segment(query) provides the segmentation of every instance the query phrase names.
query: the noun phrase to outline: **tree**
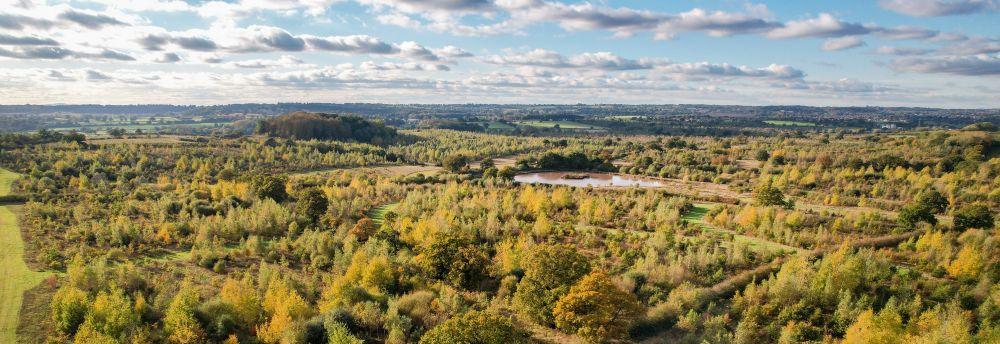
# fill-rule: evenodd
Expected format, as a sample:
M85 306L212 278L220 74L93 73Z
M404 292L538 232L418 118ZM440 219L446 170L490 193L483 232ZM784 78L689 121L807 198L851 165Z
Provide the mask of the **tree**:
M941 193L934 189L929 189L925 191L920 193L916 199L916 202L925 206L931 209L935 213L940 213L948 207L949 203L947 199Z
M552 310L558 300L568 293L571 286L590 271L590 266L586 257L579 253L574 247L566 245L540 245L532 249L523 264L525 274L518 286L514 296L514 303L520 312L543 324L552 324L554 320Z
M612 282L606 272L599 270L595 270L583 278L570 288L569 292L558 301L553 310L556 326L563 331L570 333L575 333L589 342L601 343L613 338L625 338L631 325L641 314L641 309L635 296L618 288Z
M442 161L442 167L448 171L453 172L461 172L465 170L468 164L468 159L465 155L459 154L453 154L445 157Z
M985 205L981 203L976 203L963 206L954 212L953 217L953 225L955 230L964 230L969 228L988 229L992 229L994 225L994 218L989 208Z
M755 199L758 205L765 206L784 206L788 204L784 201L784 196L781 190L773 186L769 181L766 185L761 187L756 190Z
M174 297L171 302L167 310L163 321L165 330L168 335L169 342L179 344L200 343L204 341L204 332L201 326L195 317L195 312L199 302L199 297L193 288L189 283L185 283Z
M922 203L913 203L905 206L900 210L896 221L906 228L914 228L918 222L926 222L933 225L937 223L937 219L932 212L932 208Z
M510 318L492 312L472 311L461 316L450 319L431 329L420 340L420 344L448 344L459 343L492 344L515 344L528 343L528 337L525 332L514 326Z
M287 198L286 185L287 180L283 176L265 175L256 175L251 181L251 189L256 196L261 199L270 198L277 202L282 202Z
M86 316L89 303L86 292L69 285L64 285L55 294L52 298L50 309L53 321L57 329L64 334L73 335L84 321Z
M109 291L99 293L92 304L84 322L81 326L77 335L77 342L81 336L95 342L102 342L96 338L108 338L120 342L127 342L140 323L139 315L133 308L131 303L122 290L114 287Z
M224 283L220 291L219 297L225 302L232 306L238 322L242 327L247 329L252 328L258 324L262 319L263 315L263 310L260 297L249 276L245 276L242 280L231 279L227 279Z
M325 194L317 188L309 188L301 193L301 194L296 202L296 211L307 218L314 223L324 214L326 213L328 205L328 200Z
M490 263L489 259L484 252L467 237L452 235L436 235L421 251L419 259L432 278L447 280L453 286L469 289L473 287L487 276L486 270Z
M843 344L896 343L902 343L904 336L902 321L901 317L891 309L883 309L877 316L870 310L866 311L859 316L856 322L847 329Z

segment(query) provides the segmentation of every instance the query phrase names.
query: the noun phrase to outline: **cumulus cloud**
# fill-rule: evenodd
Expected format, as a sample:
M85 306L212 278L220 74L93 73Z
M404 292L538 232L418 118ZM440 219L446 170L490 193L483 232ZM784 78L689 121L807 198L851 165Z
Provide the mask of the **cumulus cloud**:
M397 52L397 48L391 44L374 37L366 35L353 35L349 36L311 37L305 38L309 45L319 50L358 54L391 54Z
M867 44L863 41L857 36L845 36L847 37L833 38L827 39L822 45L822 50L827 51L837 51L860 47Z
M0 45L15 45L52 46L58 45L58 42L52 39L48 38L42 38L31 36L17 36L0 33Z
M37 48L22 48L10 50L2 48L0 48L0 57L5 57L19 59L62 59L76 55L76 53L67 49L59 47L39 47Z
M1000 57L983 54L971 56L951 56L902 58L893 60L890 64L891 68L899 72L938 73L959 75L966 76L987 76L1000 75Z
M238 68L260 69L271 68L278 68L300 66L309 66L302 60L296 57L289 55L284 55L279 58L274 60L266 59L256 59L240 61L234 61L229 63L228 66Z
M821 13L817 17L798 21L791 21L787 23L782 27L769 31L767 37L778 39L801 38L811 37L814 38L831 38L848 36L863 35L872 32L872 28L861 24L845 22L840 20L828 13Z
M584 53L567 58L556 52L544 49L535 49L524 53L513 53L501 56L496 55L482 59L484 62L501 65L512 65L557 68L584 68L606 70L625 70L652 69L657 62L650 60L634 60L621 57L609 52Z
M361 63L359 67L364 70L389 71L393 70L416 71L449 71L451 68L443 64L421 63L414 62L400 63L387 62L379 63L371 61L367 61L362 63Z
M774 64L761 68L731 65L727 63L717 64L706 62L699 62L695 63L674 63L661 66L656 69L659 71L689 75L697 75L727 77L757 77L781 79L799 79L805 76L804 72L791 66Z
M58 16L61 19L66 20L90 29L99 29L105 26L128 25L123 21L107 15L93 12L73 9L68 9Z
M883 8L899 13L917 17L928 17L954 15L961 15L986 12L992 12L1000 8L1000 2L993 0L880 0L879 3Z
M663 60L646 58L634 59L624 58L609 52L582 53L568 58L556 52L543 49L535 49L528 52L489 56L481 59L483 62L500 65L529 66L534 67L590 69L608 71L653 70L659 73L668 73L695 76L736 77L759 77L783 79L794 79L804 77L805 73L798 69L785 65L774 64L761 68L733 65L725 63L715 64L707 62L685 63L675 63Z
M884 55L907 56L924 55L929 53L934 50L928 49L915 48L907 47L893 47L884 45L880 46L873 51L875 54Z
M0 13L0 28L15 30L21 30L28 27L42 29L47 29L55 25L55 22L51 20L30 17L25 15L12 14L8 13Z
M797 90L821 91L839 94L846 93L883 93L896 89L888 85L882 85L869 82L866 82L851 78L842 78L835 81L800 81L774 84L773 86Z
M155 62L162 63L173 63L180 62L181 58L178 54L174 53L165 53L155 60Z
M780 23L769 20L763 17L767 12L765 8L757 13L732 13L720 11L710 12L697 8L666 19L656 29L656 38L661 39L672 38L677 32L694 31L705 32L713 36L727 36L737 34L759 33L781 27Z

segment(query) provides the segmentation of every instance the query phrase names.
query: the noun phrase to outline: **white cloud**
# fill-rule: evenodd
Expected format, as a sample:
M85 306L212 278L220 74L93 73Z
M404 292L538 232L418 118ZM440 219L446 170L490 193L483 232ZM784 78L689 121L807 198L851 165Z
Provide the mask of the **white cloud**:
M857 36L845 36L847 37L833 38L827 39L822 45L822 50L827 51L837 51L860 47L867 44L863 41Z
M884 8L900 13L912 16L921 17L926 17L969 14L996 11L1000 6L996 0L880 0L879 4Z
M893 69L899 72L937 73L967 76L991 76L1000 75L1000 57L994 55L980 54L972 56L952 56L930 57L918 57L902 58L893 60L890 65Z
M821 13L817 17L803 20L787 22L783 27L772 30L766 36L777 39L800 38L808 37L829 38L869 34L873 29L861 24L845 22L840 20L828 13Z

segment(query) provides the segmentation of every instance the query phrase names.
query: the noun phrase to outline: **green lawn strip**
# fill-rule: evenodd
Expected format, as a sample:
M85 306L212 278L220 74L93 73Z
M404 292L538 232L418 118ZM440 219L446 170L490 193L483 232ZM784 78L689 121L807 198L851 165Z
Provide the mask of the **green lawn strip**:
M796 126L809 127L816 126L816 124L810 122L792 121L772 120L764 121L764 123L772 125L781 126Z
M552 128L558 125L562 129L589 129L600 130L604 129L603 127L570 121L518 121L514 124L529 126L547 128Z
M389 203L380 205L369 210L366 215L372 220L375 224L380 225L384 222L386 213L395 209L399 205L399 201L394 203Z
M36 286L49 274L31 270L24 262L25 247L17 221L17 217L11 206L2 206L0 210L0 343L17 343L16 332L18 326L19 314L23 299L24 292ZM0 196L8 194L11 189L11 183L19 176L14 173L0 168Z
M731 230L716 227L711 225L704 221L704 217L708 212L711 207L718 204L712 203L695 203L693 209L682 215L682 220L699 225L703 231L732 235L734 243L746 243L753 247L755 246L773 252L792 253L790 252L801 253L807 252L807 250L759 238L738 233Z

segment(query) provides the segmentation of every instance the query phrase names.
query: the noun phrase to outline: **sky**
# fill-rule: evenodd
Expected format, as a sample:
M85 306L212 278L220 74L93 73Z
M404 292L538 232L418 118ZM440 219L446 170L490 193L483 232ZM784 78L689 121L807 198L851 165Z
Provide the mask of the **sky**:
M458 103L599 103L860 106L914 106L960 108L1000 108L1000 0L680 1L456 0L235 0L231 1L123 0L56 1L0 0L0 104L206 104L300 102Z

